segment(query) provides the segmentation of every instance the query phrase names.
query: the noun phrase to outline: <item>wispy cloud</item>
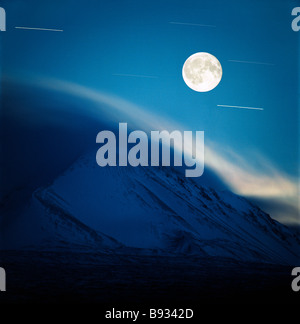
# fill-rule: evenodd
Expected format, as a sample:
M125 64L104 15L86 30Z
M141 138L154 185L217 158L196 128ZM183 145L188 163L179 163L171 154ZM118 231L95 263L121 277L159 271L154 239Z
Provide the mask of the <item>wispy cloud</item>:
M298 199L299 195L298 180L287 175L273 165L268 159L258 152L251 152L251 158L229 148L210 141L205 141L205 166L213 170L229 187L235 193L249 197L275 199L290 207L295 210L299 211ZM99 116L99 118L103 118L103 106L106 105L112 109L105 112L114 116L113 112L118 112L118 117L123 118L137 127L143 128L147 131L154 130L178 130L183 131L189 129L173 121L168 118L168 120L149 112L145 109L126 100L95 90L73 83L59 80L39 78L33 81L35 85L65 93L91 101L95 104L90 108L89 112ZM299 222L298 215L294 215L293 222ZM191 154L192 146L185 147ZM255 166L251 162L248 161L255 161Z
M290 177L277 169L273 164L260 154L256 152L251 152L251 158L247 157L244 157L230 149L223 146L221 147L214 143L211 142L206 145L206 151L205 162L230 186L233 191L246 196L259 197L280 197L282 198L297 197L297 180ZM255 168L253 164L248 161L255 161Z

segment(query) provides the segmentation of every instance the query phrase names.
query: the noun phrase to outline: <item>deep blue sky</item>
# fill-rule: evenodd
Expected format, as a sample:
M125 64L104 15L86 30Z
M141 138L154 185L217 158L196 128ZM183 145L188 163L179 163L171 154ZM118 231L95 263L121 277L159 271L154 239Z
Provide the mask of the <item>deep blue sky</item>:
M300 5L299 1L211 1L194 0L176 1L172 0L132 1L123 0L103 1L95 0L59 1L15 0L1 2L7 13L7 32L2 34L2 72L6 75L40 75L71 81L127 99L165 117L184 124L187 130L204 130L207 139L232 148L251 161L251 151L260 152L282 171L295 176L298 168L298 133L299 83L298 46L300 33L291 30L292 8ZM183 63L191 54L202 51L209 52L218 58L223 68L223 79L217 88L207 93L192 92L183 82L181 72ZM256 111L218 108L217 104L263 107L265 111ZM14 26L22 26L64 29L63 33L19 30ZM216 26L208 27L170 24L171 21ZM270 65L234 63L229 60L264 62ZM119 76L113 74L148 75L154 78L142 78Z

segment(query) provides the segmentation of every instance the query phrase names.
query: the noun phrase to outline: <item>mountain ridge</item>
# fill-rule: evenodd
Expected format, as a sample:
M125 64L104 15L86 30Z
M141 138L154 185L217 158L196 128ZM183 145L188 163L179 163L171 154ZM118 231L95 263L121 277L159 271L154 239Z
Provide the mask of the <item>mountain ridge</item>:
M285 226L274 220L251 202L226 190L220 191L201 185L190 179L185 178L182 174L172 168L160 167L109 167L101 168L96 164L94 151L82 156L48 186L36 190L26 211L19 218L20 226L27 221L35 222L38 240L34 240L34 233L30 244L23 244L20 238L20 245L60 248L72 248L77 247L101 251L135 251L139 253L178 254L194 255L206 257L227 257L235 260L287 264L299 261L300 239Z

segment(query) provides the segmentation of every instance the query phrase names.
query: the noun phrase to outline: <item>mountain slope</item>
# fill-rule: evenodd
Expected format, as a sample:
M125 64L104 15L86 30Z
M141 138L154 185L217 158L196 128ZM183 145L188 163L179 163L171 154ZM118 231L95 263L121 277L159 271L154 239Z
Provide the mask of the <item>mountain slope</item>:
M47 188L41 188L34 193L30 206L21 219L29 219L33 217L40 222L39 233L47 232L49 237L46 241L43 237L44 244L55 242L58 247L61 241L63 246L71 245L86 246L95 249L115 249L123 246L150 250L163 253L178 254L193 254L201 256L217 256L234 258L238 260L298 264L300 252L300 240L288 228L273 220L265 213L245 199L227 191L216 191L210 188L201 186L191 179L185 177L179 172L171 168L151 167L111 167L101 168L96 164L94 151L81 158ZM46 218L46 224L42 225ZM55 235L55 241L51 236Z

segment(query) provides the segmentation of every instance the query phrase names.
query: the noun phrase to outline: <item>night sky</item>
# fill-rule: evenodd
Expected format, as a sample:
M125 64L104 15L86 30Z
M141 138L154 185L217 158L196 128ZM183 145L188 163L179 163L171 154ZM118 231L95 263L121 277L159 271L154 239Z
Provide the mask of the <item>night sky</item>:
M1 6L7 10L7 31L1 34L1 62L2 78L12 78L17 81L33 83L40 78L47 81L50 88L52 80L75 84L110 97L126 100L154 118L151 126L155 129L155 121L164 127L163 121L183 130L204 130L208 154L206 163L237 193L258 199L273 200L297 208L298 190L297 186L299 167L298 153L299 123L299 34L291 29L293 7L300 6L300 1L279 0L271 1L212 1L196 0L176 1L172 0L132 1L95 1L14 0L1 2ZM219 85L210 92L198 93L188 88L182 78L182 67L187 57L198 52L208 52L218 58L223 68L223 77ZM64 32L16 29L23 26L58 29ZM298 216L294 209L290 216L280 219L288 223L296 223ZM253 110L221 107L217 105L260 107L264 110Z

